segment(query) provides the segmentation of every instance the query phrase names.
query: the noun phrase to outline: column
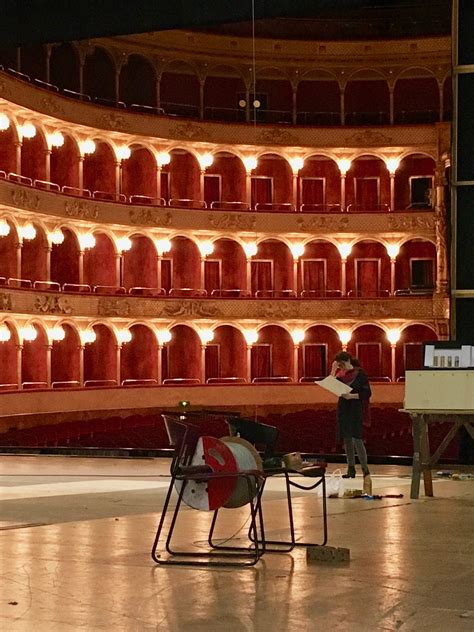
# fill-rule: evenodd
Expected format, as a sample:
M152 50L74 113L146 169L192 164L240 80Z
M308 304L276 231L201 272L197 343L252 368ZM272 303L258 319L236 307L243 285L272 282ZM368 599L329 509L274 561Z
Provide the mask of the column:
M159 201L161 197L161 177L162 167L161 165L157 165L156 172L156 196Z
M22 141L19 140L15 142L16 158L16 162L15 169L17 174L21 175L21 167L22 145Z
M345 125L345 106L344 89L340 89L340 99L341 119L341 125Z
M121 350L122 346L121 344L117 344L116 349L116 378L117 385L121 386Z
M53 345L49 344L46 347L46 354L47 376L47 380L46 378L48 388L51 388L51 358L52 346Z
M162 383L162 353L163 345L159 344L158 343L157 352L157 383L160 384Z
M84 156L80 155L79 157L78 166L78 187L82 193L83 189L83 170Z
M293 205L294 205L296 212L298 209L298 196L299 182L298 173L293 173L292 180L292 191Z
M206 173L206 169L201 169L200 172L200 195L199 199L202 200L206 199L205 198L204 179L205 173Z
M205 374L206 376L205 356L206 345L202 343L201 348L201 384L205 384L206 379Z
M389 174L390 178L390 211L394 211L395 209L395 173L391 173Z
M246 259L246 282L247 288L246 286L247 291L251 293L252 292L251 275L251 265L252 259L248 257Z
M80 250L79 253L79 260L78 264L79 270L79 284L83 284L84 282L84 250Z
M341 292L342 296L346 296L347 292L346 291L346 269L347 259L345 258L341 258Z
M122 161L117 161L115 164L115 192L117 196L121 193L122 167Z
M51 177L51 169L50 164L51 166L51 159L50 161L52 151L50 150L52 149L49 149L45 150L45 179L46 181L50 181Z
M396 382L396 343L391 343L391 378L392 382Z
M390 124L393 125L394 123L394 86L389 86L389 90L390 116Z
M294 344L293 351L293 381L298 384L298 356L299 346L298 344Z
M84 349L86 348L82 344L79 348L79 382L81 387L84 387Z
M298 263L299 259L294 257L293 262L293 289L295 290L296 296L298 293Z
M437 259L436 282L436 293L442 294L446 294L448 290L448 269L447 246L446 240L447 236L446 211L445 204L445 189L446 181L444 164L440 162L437 166L435 173L435 219L436 241Z
M17 380L18 388L21 389L22 387L22 353L23 347L22 345L18 345L16 346L17 350Z
M162 260L163 256L162 255L158 255L157 260L157 287L159 290L162 286Z
M49 245L45 248L46 252L46 279L44 280L51 281L51 257L52 247L53 246Z
M346 174L341 173L340 178L340 197L341 211L345 211L346 202L345 198L346 198L345 190L346 178Z
M120 287L122 286L123 276L123 253L118 253L115 255L116 259L116 284Z
M251 205L251 171L247 171L246 174L246 197L245 201L249 206L250 209Z
M251 357L252 345L247 345L246 351L247 363L247 383L251 383L252 379L251 372Z
M205 264L206 258L205 256L201 256L200 273L200 287L201 289L205 289Z
M21 278L22 261L22 249L23 243L21 242L17 242L16 245L16 276L17 278Z
M296 125L297 121L297 87L293 86L292 91L292 121L293 125Z
M391 283L390 294L393 296L395 293L395 277L396 267L395 269L396 262L396 258L392 258L390 259L391 271Z

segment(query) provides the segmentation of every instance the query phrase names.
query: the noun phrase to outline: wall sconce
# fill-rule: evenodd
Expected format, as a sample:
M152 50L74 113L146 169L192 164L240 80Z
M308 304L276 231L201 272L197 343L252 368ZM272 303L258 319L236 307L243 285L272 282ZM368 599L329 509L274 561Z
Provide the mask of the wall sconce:
M117 338L118 342L122 344L129 343L132 339L132 334L130 330L128 329L122 329L117 331Z
M80 152L82 156L90 155L94 153L96 149L96 145L94 141L91 139L87 139L85 140L80 142L79 145Z
M162 346L167 343L171 342L172 336L171 331L170 331L166 329L159 329L155 331L155 332L159 345Z
M304 166L304 159L301 157L294 157L289 159L289 162L291 167L294 174L297 174L299 170L301 170Z
M129 251L132 247L132 242L130 238L128 237L121 237L116 240L117 249L122 252Z
M156 239L154 242L159 256L161 256L165 253L169 252L171 250L172 246L171 242L170 240L166 238L161 238L163 239Z
M344 158L343 159L339 159L337 162L341 175L345 176L351 167L352 163L350 159Z
M80 338L83 345L87 344L91 344L95 342L97 337L96 332L92 329L87 329L89 330L84 330L80 332Z
M204 329L198 331L199 336L203 345L206 345L214 339L214 333L215 332L210 329Z
M257 168L258 161L256 157L254 156L247 156L242 159L247 173L249 173L253 170Z
M395 260L398 255L400 250L400 246L397 244L395 244L391 243L393 244L388 244L386 245L386 249L387 253L392 261L394 258Z
M205 257L213 253L214 249L214 245L213 243L209 241L204 241L206 242L200 242L198 246L201 254L201 256Z
M49 330L49 336L52 341L61 341L65 339L66 332L62 326L57 326L50 329Z
M252 345L257 343L259 336L259 334L257 330L246 330L242 333L245 339L248 346L252 346Z
M96 241L95 236L91 233L88 233L84 234L78 236L79 243L81 250L85 250L90 249L95 247Z
M31 325L20 328L19 331L22 340L27 341L34 341L37 337L37 331L35 327Z
M305 337L305 331L301 329L295 329L290 332L293 342L296 345L300 344L304 339Z
M49 233L49 238L51 243L55 245L59 245L63 243L65 238L64 234L61 229L56 229L56 230Z
M8 342L11 338L11 332L7 325L4 324L0 324L0 342Z
M255 243L247 243L243 245L243 248L247 258L250 258L256 255L258 250L258 245Z
M4 219L0 219L0 237L7 236L10 232L10 226L6 220Z
M6 114L2 113L0 113L0 131L4 131L8 129L10 125L10 120Z
M294 244L290 244L290 250L294 259L298 259L300 257L304 254L305 246L304 244L300 243L296 243Z
M400 164L400 159L398 158L389 158L385 160L385 163L390 174L394 175L398 168Z
M20 126L20 131L23 138L25 138L30 139L35 137L36 133L36 129L34 125L30 122L27 122L21 125Z
M48 135L48 137L49 143L51 147L59 148L63 146L65 141L65 139L62 133L58 131L54 131L54 132Z
M198 161L202 170L204 170L212 165L214 161L214 158L212 154L208 153L201 155L198 156Z
M401 336L401 332L400 329L389 329L386 334L389 341L391 345L396 345L396 344L399 340Z
M340 340L343 345L347 345L350 341L352 336L351 332L348 330L339 330L338 335Z
M126 160L130 158L131 154L131 149L127 146L121 146L116 148L116 155L117 159L121 160Z
M31 240L35 239L37 233L35 227L31 224L29 223L19 228L19 234L21 238L27 240Z
M344 242L337 245L338 250L342 258L345 259L350 255L352 249L352 245L349 243Z
M157 154L156 155L156 159L158 166L162 167L169 164L171 160L171 155L167 152L161 152Z

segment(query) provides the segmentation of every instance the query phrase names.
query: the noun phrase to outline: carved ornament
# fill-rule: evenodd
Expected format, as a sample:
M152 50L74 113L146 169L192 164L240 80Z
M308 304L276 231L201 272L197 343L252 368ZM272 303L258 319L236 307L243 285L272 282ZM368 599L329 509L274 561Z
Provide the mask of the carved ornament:
M98 302L98 314L104 316L127 316L130 314L131 308L130 302L127 300L122 300L113 298L109 299L101 298Z
M219 229L244 230L255 230L256 224L256 217L252 215L232 214L210 214L208 217L209 222L214 228Z
M11 294L5 293L0 293L0 310L4 312L7 311L12 311L12 298Z
M273 144L292 145L296 145L300 144L300 140L296 135L291 133L286 130L276 129L266 129L260 131L257 136L257 142L263 144Z
M96 205L94 206L82 201L66 201L64 208L65 210L65 214L69 217L77 218L82 219L97 219L99 215L99 211Z
M356 132L345 139L343 144L350 146L353 145L360 146L375 145L380 146L393 144L393 139L379 131L367 130Z
M42 109L46 110L50 114L58 116L64 116L65 112L63 105L56 100L51 97L44 97L41 101Z
M190 122L184 123L178 123L170 127L169 133L174 137L182 138L191 140L207 138L205 139L209 140L213 137L209 130L205 130L202 126L194 124Z
M12 196L13 204L18 207L25 208L33 210L38 210L40 206L40 200L39 196L29 191L18 189L11 191Z
M121 131L126 127L126 122L124 116L119 114L111 113L106 113L98 118L98 127L103 127L114 130Z
M137 225L169 226L172 224L172 212L163 212L152 209L141 209L139 210L133 210L129 211L129 218L131 223Z
M303 232L312 232L323 229L327 231L341 231L346 230L349 224L349 219L346 215L341 217L335 216L321 216L308 218L298 217L297 222L299 229Z
M352 317L356 320L368 318L373 318L394 317L394 311L393 306L390 310L385 303L381 303L374 301L364 300L366 301L350 300L352 301L342 303L340 307L338 307L338 315L342 317Z
M411 230L433 230L435 227L434 218L430 216L423 217L419 216L401 216L391 215L388 219L389 229L406 231Z
M257 317L272 320L283 320L291 318L298 318L300 315L300 303L286 303L273 301L271 302L267 302L257 305L256 311L257 313Z
M186 300L165 305L163 310L163 314L174 317L181 317L185 316L206 318L211 317L217 317L221 315L217 303L212 303L199 301Z
M0 81L0 93L4 96L10 96L12 93L11 89L4 80Z
M43 295L36 297L34 305L34 310L38 312L44 313L63 314L71 314L73 310L69 303L68 299L62 297L56 296L49 296Z

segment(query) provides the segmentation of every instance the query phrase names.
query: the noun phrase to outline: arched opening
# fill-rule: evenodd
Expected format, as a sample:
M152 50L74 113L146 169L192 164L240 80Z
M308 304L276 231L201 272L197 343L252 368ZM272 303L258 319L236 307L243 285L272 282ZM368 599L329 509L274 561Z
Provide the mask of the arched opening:
M158 288L157 251L151 239L143 235L137 234L130 237L132 244L131 249L123 253L123 279L122 283L127 289L143 287L150 288Z
M424 365L423 348L423 342L436 341L438 337L431 327L420 324L413 324L405 328L402 332L396 348L396 361L395 376L403 378L406 370L418 370L422 369Z
M199 117L200 99L200 87L199 80L193 68L184 62L173 62L167 66L160 79L160 106L164 109L167 114L171 114L188 117Z
M380 327L373 325L363 325L356 328L349 343L348 348L349 353L358 359L362 367L370 378L383 378L385 382L390 380L391 372L391 348L385 333Z
M298 190L297 205L304 212L341 212L340 201L341 188L340 181L340 172L336 162L324 156L317 155L306 158L303 168L299 171L298 180Z
M348 296L353 297L374 298L379 297L390 296L391 271L390 260L383 244L369 240L364 240L354 244L350 254L347 259L346 270L346 286Z
M50 180L61 187L65 186L78 188L79 184L79 150L76 141L70 136L63 132L64 140L64 144L60 147L53 147L51 152L50 161Z
M259 335L258 342L252 346L251 357L251 376L253 381L256 378L280 377L293 378L293 350L294 346L290 334L284 329L277 325L268 325L259 330Z
M12 385L12 387L18 387L18 341L17 332L14 326L7 322L2 323L10 330L10 338L8 341L0 342L0 386L7 385Z
M50 83L59 87L78 92L80 88L79 71L79 60L77 51L70 43L63 43L52 47L50 62Z
M32 138L23 138L21 149L21 174L32 179L46 180L46 144L43 135L37 127L35 136Z
M64 322L61 326L65 333L64 339L60 341L53 341L51 353L51 379L53 388L68 385L60 383L73 383L80 384L80 366L81 344L78 332L74 327Z
M77 284L80 283L79 274L79 262L80 250L77 238L74 232L67 228L61 228L65 240L60 244L53 244L51 252L51 280L58 283L62 286L67 283Z
M404 243L401 247L397 258L395 270L395 283L397 294L432 294L436 285L436 280L437 254L435 245L431 242L420 239L413 239Z
M246 342L243 335L237 328L227 325L218 326L214 331L214 340L206 346L205 358L206 364L206 380L217 381L218 379L235 378L246 379L247 375L247 363Z
M338 82L333 75L323 70L315 70L306 74L298 84L297 89L297 123L305 125L331 126L340 124L341 120L340 103L340 87Z
M376 71L368 70L363 70L354 74L346 84L344 96L345 116L345 123L348 125L382 125L390 123L390 97L388 84L386 79Z
M220 152L214 155L214 161L212 165L206 169L204 177L204 199L209 207L214 207L228 209L233 209L232 205L227 204L230 202L238 202L235 206L235 210L241 210L243 201L246 199L246 174L244 166L240 158L228 152Z
M282 72L274 68L263 69L258 72L255 87L255 95L251 95L250 102L251 108L250 117L253 121L255 117L257 121L268 123L291 123L293 119L292 112L293 108L292 104L293 94L291 83Z
M15 173L17 172L16 159L16 149L15 145L17 141L13 124L10 120L10 125L8 129L0 131L0 170L4 170L7 174L10 172Z
M37 224L33 224L36 231L35 239L29 239L23 238L23 243L21 253L21 278L33 281L48 280L48 267L47 263L48 253L48 242L43 228Z
M20 71L33 79L33 77L42 81L46 81L46 49L44 45L40 44L38 45L22 45L20 53Z
M331 365L335 356L341 349L341 344L337 332L330 327L323 325L315 325L306 330L304 341L299 345L299 378L319 378L324 377L330 373Z
M127 196L147 196L154 199L157 194L157 167L155 159L148 149L140 146L131 146L132 152L130 158L122 162L122 192Z
M135 104L156 107L156 72L151 62L143 56L131 54L126 61L128 62L121 67L120 78L120 100L129 105Z
M400 163L395 175L395 206L396 210L403 210L407 209L420 210L433 208L435 202L434 197L434 185L435 161L430 157L420 154L412 154L404 158Z
M169 196L171 200L177 200L171 203L178 206L180 200L192 200L197 201L202 200L202 196L200 182L200 168L196 158L189 152L183 149L175 149L171 151L171 160L168 169L170 181L169 182Z
M290 166L286 160L280 156L273 154L266 154L258 158L258 164L251 177L251 207L257 210L281 210L285 211L292 210L292 172Z
M149 380L153 380L157 383L158 367L158 345L156 337L152 330L147 326L140 324L136 324L129 328L132 337L130 342L122 344L121 351L121 381L122 385L133 384L134 381Z
M244 81L236 69L228 66L219 66L212 69L205 80L204 87L204 118L209 119L232 121L238 120L245 121L246 117L246 107L240 107L238 102L246 100L246 90Z
M231 239L223 238L214 242L214 250L212 254L207 257L204 264L205 278L205 288L208 295L227 296L234 296L233 290L239 290L238 296L241 290L246 289L246 257L241 245Z
M284 243L274 239L270 239L259 243L257 254L251 259L251 286L252 294L258 297L269 297L273 296L282 298L290 294L295 291L293 273L293 258L288 246Z
M378 212L390 210L390 177L385 163L382 159L368 155L359 157L352 162L351 167L346 176L346 204L348 212Z
M169 278L173 290L186 288L197 289L201 288L201 256L197 245L191 240L185 237L179 236L172 239L172 248L166 259L162 259L162 287L167 288L166 282Z
M318 298L322 297L333 298L338 298L341 294L341 259L340 254L335 245L325 241L319 240L315 240L305 245L304 254L300 257L298 267L298 292L300 292L302 298Z
M111 193L115 193L116 187L116 171L115 167L116 161L115 155L111 147L105 142L96 139L96 148L94 153L85 156L83 164L83 182L84 188L89 190L92 193L96 191Z
M186 325L176 325L171 329L172 335L171 341L163 349L163 380L168 379L189 379L201 381L201 342L197 333L190 327Z
M83 260L84 282L92 287L97 286L116 286L118 283L116 265L116 252L111 238L104 233L94 232L95 242L95 247L85 250Z
M46 388L48 385L48 363L47 358L48 340L45 331L40 325L32 325L36 332L36 338L33 340L24 340L22 351L22 372L21 370L23 388Z
M18 235L14 225L11 221L7 220L10 230L7 236L0 236L0 277L4 277L7 279L11 277L15 278L21 272L17 270L17 263Z
M93 343L85 345L84 352L84 380L85 386L117 385L117 353L116 349L117 345L114 333L106 325L100 324L96 324L93 328L96 335L96 339Z
M116 71L115 63L106 50L100 47L96 47L92 53L86 56L83 69L83 92L93 98L97 98L115 102L116 98L116 89L115 85Z
M395 123L433 123L439 120L440 104L440 98L439 85L437 80L428 70L422 69L411 69L401 74L395 83L394 92L394 117Z

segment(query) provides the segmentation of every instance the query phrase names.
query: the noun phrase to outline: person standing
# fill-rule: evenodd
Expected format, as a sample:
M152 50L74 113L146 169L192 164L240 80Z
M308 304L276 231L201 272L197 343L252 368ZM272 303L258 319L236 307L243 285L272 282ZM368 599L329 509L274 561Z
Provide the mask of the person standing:
M363 430L364 412L367 411L371 390L367 374L360 366L354 366L351 355L344 351L337 354L331 368L331 375L352 388L351 392L343 395L338 399L337 413L338 431L344 442L348 467L347 472L342 478L355 478L356 473L355 464L355 453L357 453L364 477L364 490L371 489L370 473L368 466L366 449L363 440Z

